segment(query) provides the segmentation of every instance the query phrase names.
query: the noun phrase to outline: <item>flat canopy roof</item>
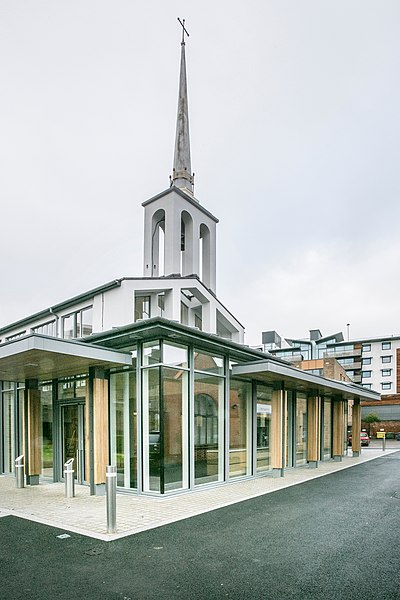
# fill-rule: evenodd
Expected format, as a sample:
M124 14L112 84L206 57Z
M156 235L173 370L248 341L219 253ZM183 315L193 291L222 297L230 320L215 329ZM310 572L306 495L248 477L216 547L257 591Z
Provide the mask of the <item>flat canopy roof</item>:
M380 400L380 394L352 383L329 379L303 371L289 365L281 364L267 359L265 360L239 365L235 365L232 370L232 375L252 377L269 384L279 383L283 381L286 389L294 389L308 393L313 393L320 395L338 396L344 399L374 400L376 401Z
M130 353L123 352L79 342L48 337L38 334L29 335L0 345L0 379L10 381L23 381L27 379L34 379L47 380L75 375L86 372L91 367L132 366L132 357Z

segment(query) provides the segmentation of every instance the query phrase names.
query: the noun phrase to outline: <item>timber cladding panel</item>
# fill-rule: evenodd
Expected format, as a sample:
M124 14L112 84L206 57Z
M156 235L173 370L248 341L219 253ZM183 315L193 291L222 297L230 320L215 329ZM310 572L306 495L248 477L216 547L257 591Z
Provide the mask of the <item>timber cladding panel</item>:
M272 468L282 468L282 422L284 399L285 392L281 390L273 390L272 396L271 433L271 464Z
M42 443L41 444L42 436L41 405L40 398L40 391L37 389L26 389L27 399L28 434L28 444L29 468L29 475L38 475L41 473Z
M339 401L334 401L333 404L333 456L342 456L344 451L344 406L343 402Z
M105 484L106 474L106 468L108 464L109 449L108 438L109 421L108 414L108 381L105 379L95 378L93 381L93 443L94 465L94 485ZM89 480L90 466L90 438L89 415L89 394L87 393L86 401L85 420L85 431L86 459L85 463L86 475L86 479Z

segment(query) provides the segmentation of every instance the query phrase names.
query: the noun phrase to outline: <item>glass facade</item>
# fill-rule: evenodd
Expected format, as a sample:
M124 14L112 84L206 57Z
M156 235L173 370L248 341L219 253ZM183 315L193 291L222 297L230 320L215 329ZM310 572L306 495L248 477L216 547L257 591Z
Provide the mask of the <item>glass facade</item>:
M157 339L130 346L125 337L124 348L132 353L133 365L128 368L116 368L91 376L101 380L96 386L100 404L109 401L109 412L103 417L109 436L108 454L100 458L117 467L117 487L157 495L182 491L209 484L216 484L239 478L266 474L273 469L281 468L282 451L286 450L284 466L293 467L307 464L308 427L307 394L294 389L283 391L284 407L282 427L273 421L273 409L276 398L272 387L252 377L233 376L234 368L241 364L237 354L209 352L200 347L175 343L175 339ZM69 458L75 458L74 468L78 483L88 481L90 460L90 411L96 408L95 391L88 374L81 374L74 377L38 382L41 425L41 475L59 482L63 477L63 463ZM0 471L11 475L14 470L14 461L24 447L24 388L21 384L1 382L0 441ZM320 459L331 458L333 429L331 400L322 400L321 415L316 436L320 434ZM282 433L286 436L277 445L272 437ZM347 411L343 427L347 428Z

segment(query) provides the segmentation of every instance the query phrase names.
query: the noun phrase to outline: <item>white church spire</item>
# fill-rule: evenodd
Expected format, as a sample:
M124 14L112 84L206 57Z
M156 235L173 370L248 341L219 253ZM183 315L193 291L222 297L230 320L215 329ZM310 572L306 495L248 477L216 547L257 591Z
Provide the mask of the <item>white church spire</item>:
M189 35L185 27L185 20L178 17L178 20L182 27L181 56L177 119L173 172L171 179L171 185L193 193L194 177L191 172L190 144L189 131L188 99L187 86L185 52L185 33L188 37Z

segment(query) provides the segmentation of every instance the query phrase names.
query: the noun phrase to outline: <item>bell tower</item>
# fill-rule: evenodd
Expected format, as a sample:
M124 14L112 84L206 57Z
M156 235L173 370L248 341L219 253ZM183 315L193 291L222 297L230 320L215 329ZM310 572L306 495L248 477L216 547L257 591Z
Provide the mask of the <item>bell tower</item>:
M215 293L216 289L216 226L218 219L200 205L194 194L194 176L191 172L188 101L185 47L185 35L189 37L184 21L178 18L182 31L178 102L175 145L172 174L169 188L142 204L145 210L144 231L144 277L185 277L191 275L197 276L208 289Z

